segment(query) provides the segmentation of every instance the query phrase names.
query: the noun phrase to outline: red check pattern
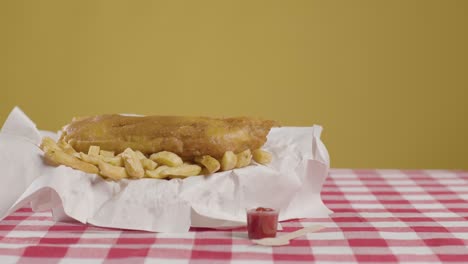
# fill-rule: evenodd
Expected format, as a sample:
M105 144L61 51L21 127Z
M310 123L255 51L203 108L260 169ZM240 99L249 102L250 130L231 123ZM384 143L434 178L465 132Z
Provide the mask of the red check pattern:
M49 213L34 213L28 208L21 209L0 222L0 263L129 263L224 263L337 263L341 262L394 263L468 263L468 171L447 171L355 170L333 169L322 190L322 197L326 205L335 212L330 218L301 219L282 222L284 232L293 231L301 227L317 223L327 227L323 230L292 241L290 245L270 248L253 245L246 237L245 228L230 230L193 229L187 233L153 233L101 228L75 223L54 223Z

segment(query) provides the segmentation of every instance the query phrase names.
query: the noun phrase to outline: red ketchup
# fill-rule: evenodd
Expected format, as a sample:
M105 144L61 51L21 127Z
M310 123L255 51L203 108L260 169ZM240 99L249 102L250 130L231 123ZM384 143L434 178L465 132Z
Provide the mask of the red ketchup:
M251 209L247 211L247 223L248 235L249 239L259 239L267 237L275 237L277 232L278 214L280 213L276 210L268 208L259 207L255 209Z

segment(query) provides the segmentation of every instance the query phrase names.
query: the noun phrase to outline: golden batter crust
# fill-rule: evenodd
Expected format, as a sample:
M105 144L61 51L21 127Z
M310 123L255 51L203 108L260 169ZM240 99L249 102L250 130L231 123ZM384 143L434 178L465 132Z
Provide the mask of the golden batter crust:
M227 118L192 117L170 116L125 116L115 114L111 115L102 115L76 120L65 127L61 139L70 144L77 151L86 153L91 145L99 146L104 150L114 151L118 153L122 152L127 148L140 151L146 154L150 154L165 150L176 153L185 160L191 160L197 156L208 155L220 159L227 150L238 153L248 149L259 149L266 141L266 137L272 127L276 125L275 121L257 119L245 117Z

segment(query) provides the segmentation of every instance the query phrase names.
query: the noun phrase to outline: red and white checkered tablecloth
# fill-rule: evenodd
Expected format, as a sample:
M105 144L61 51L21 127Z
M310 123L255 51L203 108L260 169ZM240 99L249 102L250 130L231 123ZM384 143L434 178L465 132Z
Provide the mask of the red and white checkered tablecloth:
M326 263L348 262L387 263L401 262L406 263L468 263L468 171L456 171L428 170L424 171L378 170L355 170L333 169L323 188L322 195L324 201L335 213L328 219L302 219L283 222L284 232L292 231L307 225L319 223L327 227L321 231L293 241L287 246L271 248L253 245L246 237L245 229L223 231L206 229L194 229L187 233L154 233L108 229L73 223L53 223L50 213L34 213L28 208L21 209L0 222L0 263L148 263L309 263L313 262Z

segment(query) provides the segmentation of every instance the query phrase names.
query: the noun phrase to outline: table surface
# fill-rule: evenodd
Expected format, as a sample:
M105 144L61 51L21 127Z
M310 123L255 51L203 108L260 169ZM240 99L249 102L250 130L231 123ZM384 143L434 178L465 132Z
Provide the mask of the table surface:
M226 230L194 229L187 233L154 233L108 229L75 223L54 223L50 213L34 213L28 208L21 209L0 222L0 263L129 263L232 263L309 263L313 262L328 263L346 262L391 263L399 262L410 263L435 263L439 262L468 263L468 171L422 170L403 171L399 170L360 170L332 169L322 191L322 197L326 205L335 212L328 218L301 219L282 222L285 232L318 223L327 227L323 230L292 241L290 245L272 248L253 245L246 237L245 229Z

